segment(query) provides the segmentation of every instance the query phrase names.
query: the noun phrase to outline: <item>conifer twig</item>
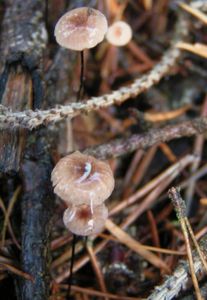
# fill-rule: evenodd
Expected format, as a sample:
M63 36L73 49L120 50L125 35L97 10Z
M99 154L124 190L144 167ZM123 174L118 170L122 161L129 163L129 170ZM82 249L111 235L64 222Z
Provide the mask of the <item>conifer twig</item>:
M172 187L169 191L169 196L171 199L177 215L179 221L181 226L182 231L184 236L186 247L189 264L189 266L193 283L195 289L196 295L197 300L202 300L202 298L199 287L197 278L195 272L192 253L186 223L186 208L185 203L181 197L179 190L176 188Z

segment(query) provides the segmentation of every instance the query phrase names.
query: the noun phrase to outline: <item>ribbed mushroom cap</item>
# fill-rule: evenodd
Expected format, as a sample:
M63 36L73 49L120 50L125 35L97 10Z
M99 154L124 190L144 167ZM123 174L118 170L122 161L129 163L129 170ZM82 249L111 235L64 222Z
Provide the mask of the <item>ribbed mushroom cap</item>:
M81 8L77 8L70 11L65 14L61 17L56 25L55 30L55 36L58 43L63 47L74 50L81 51L85 49L93 48L94 47L103 40L108 28L106 17L99 11L95 9L87 7L83 7Z
M73 206L72 205L67 209L65 211L63 217L63 221L67 229L71 231L73 233L77 235L85 236L97 234L102 231L103 228L106 220L108 216L108 211L107 207L103 204L102 204L92 209L91 207L87 205Z
M53 183L54 188L54 192L68 204L72 204L76 205L85 204L93 206L96 206L100 204L110 196L114 188L114 179L113 174L110 167L108 163L99 160L91 156L85 155L77 151L65 157L60 160L57 164L53 170L51 179Z
M106 35L106 40L107 38L108 42L115 46L123 46L125 45L131 40L132 36L132 30L130 26L126 22L122 21L118 21L114 23L108 28L108 31Z

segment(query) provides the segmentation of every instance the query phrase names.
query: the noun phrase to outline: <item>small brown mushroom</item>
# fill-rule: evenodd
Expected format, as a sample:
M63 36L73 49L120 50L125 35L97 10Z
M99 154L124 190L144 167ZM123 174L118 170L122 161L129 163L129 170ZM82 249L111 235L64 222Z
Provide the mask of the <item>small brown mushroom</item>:
M108 31L106 35L106 39L107 39L109 43L115 46L123 46L127 44L130 41L132 37L132 30L128 23L127 23L123 21L118 21L114 23L108 28Z
M99 11L95 9L87 7L80 7L82 8L77 8L70 11L65 14L61 17L56 25L55 30L55 36L58 43L63 47L74 50L81 51L85 49L93 48L94 47L103 40L105 35L107 31L108 26L107 21L104 15Z
M84 205L76 206L72 205L65 210L63 217L63 221L67 229L68 229L74 234L84 236L92 235L97 234L102 231L103 228L106 220L108 216L108 211L107 207L103 204L97 206L92 209L90 206L83 204Z
M72 154L68 155L60 160L57 164L53 170L51 179L53 183L54 188L54 192L68 204L79 205L83 204L90 205L93 207L98 205L105 201L111 194L114 188L114 179L113 174L110 167L108 163L99 160L91 156L85 155L77 151Z

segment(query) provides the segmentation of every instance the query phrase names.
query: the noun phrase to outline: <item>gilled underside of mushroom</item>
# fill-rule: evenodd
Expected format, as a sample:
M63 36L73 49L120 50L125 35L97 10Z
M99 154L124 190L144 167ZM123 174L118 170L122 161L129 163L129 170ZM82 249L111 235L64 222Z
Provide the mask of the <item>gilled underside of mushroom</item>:
M54 168L52 174L52 180L54 188L54 192L65 202L68 207L64 213L63 222L68 229L75 234L84 236L96 234L101 231L108 215L108 211L103 202L109 197L113 190L114 186L114 181L113 174L108 163L98 160L91 156L85 155L77 151L61 159Z
M65 157L60 160L55 167L52 173L52 180L54 188L54 192L69 205L69 204L78 205L85 204L90 205L92 201L94 207L102 203L109 197L113 190L114 186L114 180L112 172L108 163L98 160L91 156L81 154L79 151L77 151Z
M72 205L65 210L63 218L63 221L66 227L67 228L73 233L77 235L85 236L92 235L99 233L103 228L106 220L108 216L108 211L107 207L103 204L100 205L95 207L89 205L85 205L73 206Z

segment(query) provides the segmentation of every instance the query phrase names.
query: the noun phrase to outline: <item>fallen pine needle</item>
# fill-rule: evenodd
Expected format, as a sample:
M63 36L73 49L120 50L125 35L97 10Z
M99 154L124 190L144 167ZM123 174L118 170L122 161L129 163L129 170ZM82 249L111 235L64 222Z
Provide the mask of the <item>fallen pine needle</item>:
M8 207L5 213L5 217L3 225L2 234L2 246L3 246L5 241L6 231L9 221L10 216L12 212L14 206L18 198L18 196L21 190L21 186L19 186L15 191L11 199L10 199Z
M176 47L180 49L189 51L193 53L203 57L206 58L207 58L207 46L203 44L197 43L193 44L181 42L180 42L176 44Z
M175 110L170 111L168 112L150 113L146 113L145 112L144 117L146 121L155 122L160 122L164 121L171 120L180 116L192 107L189 104Z
M107 294L107 291L104 279L103 274L101 271L101 269L98 261L97 260L97 259L91 244L93 243L89 241L86 244L86 248L90 258L91 262L92 265L95 273L98 280L99 285L102 292L106 294ZM106 296L105 299L106 300L110 299Z
M146 10L148 10L152 9L152 3L153 5L152 0L143 0L143 5L145 9Z
M29 280L33 281L34 280L32 276L30 274L26 273L21 270L17 269L16 267L11 265L7 263L0 262L0 266L5 269L13 273L26 279Z
M202 12L199 10L195 8L193 8L188 5L184 3L179 3L180 7L194 16L204 23L207 24L207 15Z
M163 248L157 247L146 245L140 244L140 246L147 250L153 251L154 252L166 254L175 255L181 256L186 255L186 252L174 250ZM99 236L109 241L118 241L117 238L110 236L112 235L103 234L105 233L100 233Z
M144 300L144 298L130 297L118 295L111 294L109 293L104 293L94 290L81 287L72 285L71 289L75 292L79 292L87 294L93 296L101 297L103 298L107 296L107 297L111 299L124 300ZM59 285L63 288L67 289L68 286L63 284Z
M204 206L207 206L207 198L201 198L200 200L200 204Z
M166 265L164 261L159 258L159 257L152 253L148 250L144 249L140 243L131 237L124 231L118 226L114 224L111 220L108 219L105 224L106 229L122 243L124 244L137 253L152 264L153 265L164 270L165 272L169 273L170 271L169 267Z
M192 253L188 234L186 222L186 210L185 203L181 197L178 188L176 188L172 187L169 191L169 196L172 201L174 207L177 215L178 220L179 220L184 237L187 253L189 264L190 271L196 295L197 300L201 300L204 298L202 298L198 282L196 275L194 266Z
M187 217L185 217L185 222L187 227L192 240L198 253L201 260L206 271L207 274L207 263L205 257L204 258L204 253L202 252L200 247L196 239L191 226L189 221Z

